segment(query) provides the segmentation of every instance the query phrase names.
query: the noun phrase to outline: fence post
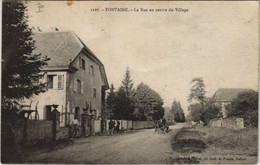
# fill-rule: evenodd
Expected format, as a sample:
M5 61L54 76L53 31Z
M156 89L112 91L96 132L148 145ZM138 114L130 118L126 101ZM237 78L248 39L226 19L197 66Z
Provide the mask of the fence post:
M51 113L51 115L53 123L53 129L52 127L53 131L53 141L56 141L56 135L59 129L60 125L60 113L56 108L58 107L54 107L54 109Z
M87 114L82 114L81 117L82 125L81 123L82 129L82 136L85 137L87 136L87 132L88 118L87 120L88 116Z
M94 127L95 123L95 119L93 115L91 117L91 136L95 135L95 125Z

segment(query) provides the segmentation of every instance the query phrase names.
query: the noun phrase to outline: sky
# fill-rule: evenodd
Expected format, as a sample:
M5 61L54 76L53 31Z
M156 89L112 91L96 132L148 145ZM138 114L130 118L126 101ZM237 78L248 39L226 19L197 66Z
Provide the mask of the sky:
M206 87L206 96L211 97L218 88L248 88L258 90L258 79L259 31L258 27L259 19L257 1L229 1L223 2L209 1L195 2L181 1L140 2L134 1L130 2L124 1L111 2L105 1L100 2L78 1L74 1L69 4L65 1L43 1L33 2L28 3L29 26L39 27L43 32L54 31L55 26L61 31L74 31L104 64L109 84L113 84L117 89L121 84L121 80L123 79L126 68L129 67L135 87L142 82L149 85L153 89L159 93L164 102L164 106L170 107L174 99L179 100L186 114L189 103L187 100L191 86L190 81L196 77L202 77ZM104 12L106 11L94 12L90 9L100 8L98 9L115 8L128 8L129 12ZM166 9L173 8L174 12L146 12L140 11L140 8L149 9ZM176 12L175 8L189 9L187 12ZM38 3L44 6L39 13ZM139 12L130 11L135 9L139 9Z

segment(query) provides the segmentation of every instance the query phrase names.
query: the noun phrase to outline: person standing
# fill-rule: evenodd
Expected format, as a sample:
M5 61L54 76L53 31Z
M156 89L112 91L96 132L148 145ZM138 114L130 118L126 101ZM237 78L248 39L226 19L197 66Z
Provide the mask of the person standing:
M116 128L117 132L119 132L120 124L120 123L117 119L117 123Z
M101 119L101 132L103 135L105 128L105 121L102 117Z
M73 135L74 139L76 139L78 127L79 124L78 119L74 119L72 122L73 128L74 137Z
M113 122L110 118L109 125L109 135L113 135L114 129L115 124L114 121Z

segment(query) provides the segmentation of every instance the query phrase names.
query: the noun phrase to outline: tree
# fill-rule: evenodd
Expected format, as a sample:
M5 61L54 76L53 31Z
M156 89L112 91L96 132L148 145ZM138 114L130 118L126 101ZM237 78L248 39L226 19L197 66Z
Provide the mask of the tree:
M205 125L209 124L210 120L215 118L219 118L222 117L221 108L217 106L215 106L213 102L209 99L206 99L205 97L205 106L203 109L201 104L197 103L189 105L188 109L190 112L192 122L193 121L198 122L202 121Z
M11 161L12 162L17 162L21 161L22 157L17 151L19 147L15 141L13 126L16 115L15 110L17 110L15 105L17 100L37 94L44 91L45 84L40 82L39 79L43 77L40 73L41 67L47 64L48 59L47 57L43 57L39 54L32 53L35 47L34 44L35 42L32 37L32 30L28 27L27 23L28 15L25 14L27 9L23 1L3 1L2 32L2 97L1 101L2 113L2 154L2 162L6 163Z
M191 120L196 122L200 122L201 118L201 117L203 113L201 105L202 104L196 103L192 104L191 103L188 107L188 109L190 113Z
M223 116L222 115L221 108L217 106L215 106L213 102L210 100L206 102L205 109L203 110L201 115L200 118L204 123L206 125L207 125L211 122L209 121L215 118L219 118Z
M201 106L202 104L202 109L204 108L205 96L206 90L205 92L205 87L204 82L202 78L194 78L193 80L192 78L191 84L193 84L190 90L191 92L188 99L189 102L192 102L192 100L196 100L196 101L200 102Z
M39 81L43 76L40 72L42 66L46 65L49 59L46 57L42 57L41 54L36 54L32 51L36 48L34 47L35 42L32 37L32 30L28 27L27 22L26 7L23 2L19 1L18 2L10 1L4 1L3 4L3 33L2 31L3 51L2 49L3 54L2 91L2 96L4 101L16 99L20 99L24 97L29 97L33 94L38 94L44 90L45 83Z
M122 119L131 120L135 119L134 114L133 116L134 110L134 96L133 98L134 92L133 85L134 85L133 81L131 78L131 76L129 68L127 68L124 78L121 82L121 85L115 95L116 95L115 98L114 103L115 103L113 111L113 117L116 119Z
M170 123L174 122L174 117L172 113L171 112L171 107L164 107L165 111L165 113L164 117L166 120L172 122Z
M157 120L162 118L164 114L164 108L162 107L163 103L163 102L160 96L157 92L152 89L147 85L143 83L140 83L137 87L134 98L135 102L135 108L136 106L135 114L138 119L139 117L139 120Z
M183 110L179 101L174 100L172 104L172 106L170 110L170 113L173 118L176 122L184 122L185 120L185 118Z
M250 126L257 127L258 125L258 92L257 92L253 90L246 90L248 91L241 92L233 102L228 106L227 107L227 115L230 117L239 117L244 118L245 124L246 126Z
M134 115L133 115L135 107L134 106L134 101L132 97L127 96L123 87L120 87L116 95L116 103L115 108L113 112L115 119L133 120L135 119Z
M114 91L115 89L113 84L111 84L110 90L107 97L105 104L105 106L103 110L101 116L102 114L102 118L106 119L110 119L114 118L114 113L113 113L115 109L117 96L116 97L116 92Z
M122 86L121 86L127 96L132 96L134 93L133 86L134 84L132 78L131 80L131 76L129 68L127 66L127 70L126 70L124 78L121 83L122 83Z

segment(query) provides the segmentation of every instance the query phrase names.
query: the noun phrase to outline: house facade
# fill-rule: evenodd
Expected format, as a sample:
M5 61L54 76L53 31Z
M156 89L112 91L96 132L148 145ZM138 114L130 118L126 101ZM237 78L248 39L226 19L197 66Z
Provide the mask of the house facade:
M70 123L74 119L81 120L81 114L84 113L84 109L88 109L87 113L95 114L96 118L101 116L102 105L105 100L105 91L109 88L104 66L98 58L94 54L80 39L74 32L43 32L34 34L35 46L36 46L35 53L40 53L44 56L48 56L50 60L47 65L42 70L43 77L42 81L47 83L47 87L46 92L36 95L25 101L28 105L29 101L32 103L31 107L35 107L37 103L37 110L39 115L39 119L50 119L50 114L53 109L52 105L58 105L58 110L60 113L60 127Z
M238 95L240 93L247 90L248 89L236 88L219 88L214 94L212 98L212 100L216 106L217 106L221 107L221 111L222 111L223 118L226 118L227 116L227 105L231 104L231 103Z

